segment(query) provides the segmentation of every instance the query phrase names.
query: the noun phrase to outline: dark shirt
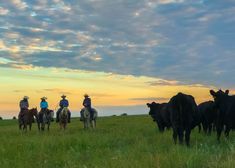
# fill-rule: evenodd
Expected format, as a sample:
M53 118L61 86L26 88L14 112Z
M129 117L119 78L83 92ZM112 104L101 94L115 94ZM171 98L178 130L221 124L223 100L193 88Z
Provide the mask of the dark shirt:
M64 99L63 98L60 102L60 106L61 108L66 107L70 106L69 105L69 104L68 100Z
M28 109L29 105L28 101L26 100L21 100L20 103L20 108L23 109Z
M91 99L89 98L85 98L83 102L83 106L86 107L91 107Z

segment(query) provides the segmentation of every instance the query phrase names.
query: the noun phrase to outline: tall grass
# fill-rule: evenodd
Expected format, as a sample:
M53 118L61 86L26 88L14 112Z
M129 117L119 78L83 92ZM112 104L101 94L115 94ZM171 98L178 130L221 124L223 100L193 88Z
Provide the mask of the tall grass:
M83 124L77 119L73 119L72 122L65 131L60 130L58 125L53 123L50 132L39 132L34 124L32 131L25 133L18 130L17 121L0 121L0 167L3 168L7 167L11 168L16 167L29 168L52 167L63 167L74 168L79 167L86 168L98 168L109 167L126 168L131 167L138 168L155 167L159 168L172 167L177 168L188 167L192 168L203 167L224 167L235 167L235 133L231 134L229 139L223 138L220 144L216 141L215 133L208 137L202 133L199 134L196 128L191 135L191 148L180 145L174 145L172 139L172 134L170 130L163 133L159 133L154 122L153 123L149 116L125 116L121 117L107 117L99 118L96 130L83 130Z

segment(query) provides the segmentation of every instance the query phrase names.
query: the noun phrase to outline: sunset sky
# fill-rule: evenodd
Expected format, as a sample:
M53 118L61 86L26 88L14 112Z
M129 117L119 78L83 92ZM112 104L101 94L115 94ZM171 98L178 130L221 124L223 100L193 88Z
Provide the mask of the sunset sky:
M93 106L98 109L101 115L108 115L125 113L134 114L144 114L149 111L145 104L152 101L165 102L179 91L193 95L198 103L210 99L209 89L231 89L231 94L235 94L235 48L234 44L235 34L235 0L101 0L0 0L0 74L1 80L0 85L2 97L0 101L0 116L11 118L19 113L18 103L24 95L29 96L30 107L38 107L42 96L48 97L48 102L51 109L56 109L61 95L65 93L70 101L70 107L73 116L77 116L81 108L84 93L90 94Z

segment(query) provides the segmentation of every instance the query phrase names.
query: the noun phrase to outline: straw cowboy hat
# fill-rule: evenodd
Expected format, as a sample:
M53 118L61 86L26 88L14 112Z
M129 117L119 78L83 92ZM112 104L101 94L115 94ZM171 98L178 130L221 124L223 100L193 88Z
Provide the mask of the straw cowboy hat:
M63 94L61 97L61 98L65 98L67 96Z
M48 98L44 96L45 97L40 98L43 100L46 100Z
M28 96L24 96L23 99L29 99L29 97Z
M84 94L84 97L89 97L89 95L88 94Z

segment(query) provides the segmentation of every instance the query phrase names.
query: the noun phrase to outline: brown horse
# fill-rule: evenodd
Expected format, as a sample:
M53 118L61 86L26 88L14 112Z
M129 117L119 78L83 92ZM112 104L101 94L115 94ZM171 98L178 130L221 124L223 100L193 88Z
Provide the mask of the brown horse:
M37 108L33 108L31 109L22 111L20 115L19 113L18 119L19 123L19 128L20 130L24 130L27 131L27 125L29 126L29 130L31 130L33 121L34 121L34 116L37 122L38 125L38 113ZM38 127L39 129L39 124ZM23 129L22 127L23 125Z

